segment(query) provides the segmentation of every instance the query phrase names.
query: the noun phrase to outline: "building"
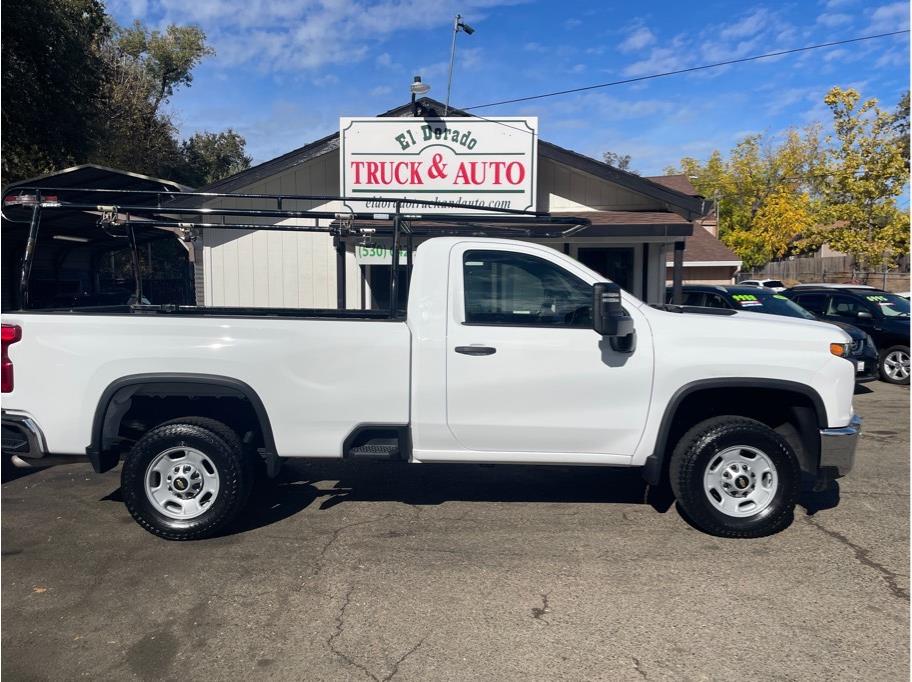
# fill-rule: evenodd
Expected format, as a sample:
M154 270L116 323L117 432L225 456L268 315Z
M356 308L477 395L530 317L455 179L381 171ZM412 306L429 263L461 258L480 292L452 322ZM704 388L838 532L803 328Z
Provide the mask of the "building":
M741 259L728 247L718 239L718 226L714 205L696 224L693 234L685 239L686 246L683 261L683 284L733 284L742 264ZM686 175L679 175L656 176L649 179L662 185L705 201L693 186ZM671 285L673 277L673 263L669 259L667 266L666 282Z
M573 256L647 302L663 302L666 283L666 266L677 246L677 254L706 213L703 199L648 178L641 177L539 139L535 159L537 174L537 210L559 215L586 217L592 224L578 235L544 242ZM201 228L195 246L197 302L219 306L325 307L371 308L387 305L390 262L375 250L359 250L357 244L335 245L328 234L232 230ZM333 134L205 187L198 191L239 194L340 195L340 133ZM283 203L285 209L343 211L338 202L288 200ZM241 198L229 200L212 199L201 204L208 208L256 208L258 200ZM438 122L444 105L423 97L416 103L425 119ZM392 118L412 116L412 103L379 115ZM345 301L336 300L336 280L342 274L347 283ZM314 224L310 219L285 219L286 225ZM452 108L449 116L470 116Z

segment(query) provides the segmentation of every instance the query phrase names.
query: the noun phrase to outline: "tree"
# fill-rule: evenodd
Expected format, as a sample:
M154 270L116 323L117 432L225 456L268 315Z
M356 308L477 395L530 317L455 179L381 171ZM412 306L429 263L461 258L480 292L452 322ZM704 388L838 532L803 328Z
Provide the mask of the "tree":
M756 133L740 140L725 159L719 151L714 151L705 163L688 156L681 160L680 168L666 168L666 174L684 173L689 176L700 194L717 202L720 238L737 253L746 267L753 268L790 253L795 239L813 224L814 198L818 193L824 156L819 126L813 125L802 130L788 129L779 142Z
M2 50L2 125L3 133L2 184L52 171L84 160L97 136L104 68L98 54L98 46L107 38L109 29L101 2L97 0L8 0L3 7L4 13L0 35Z
M250 167L251 159L245 152L245 141L243 137L229 128L227 131L219 133L204 132L195 134L183 143L182 149L185 165L181 180L195 187L202 186Z
M908 135L896 132L908 130L908 96L898 112L892 113L879 109L877 99L862 100L857 90L834 87L829 91L824 100L832 111L834 133L828 140L830 144L826 156L827 182L821 185L817 227L809 232L803 242L812 246L827 243L835 249L853 255L859 267L869 270L891 265L896 257L909 252L909 215L897 209L896 200L906 188L909 180L908 149Z
M103 46L102 55L106 65L108 78L107 106L103 124L103 139L91 157L100 163L143 173L168 177L181 175L186 162L182 156L176 128L168 114L161 111L162 104L172 96L176 88L192 83L192 71L205 57L215 53L206 43L205 34L197 27L168 26L164 32L149 29L137 20L130 28L112 28L112 39Z
M807 194L791 191L787 186L782 186L766 199L754 216L749 229L737 229L728 233L726 243L742 257L744 268L751 269L761 267L771 260L783 257L791 250L794 239L812 227L814 222L810 199Z
M634 170L630 166L632 159L631 154L623 155L609 151L603 153L603 161L608 164L618 169L638 175L638 171Z
M3 133L2 184L84 163L93 163L192 183L212 181L249 165L242 137L232 130L182 142L165 104L178 88L191 86L194 69L213 52L199 27L171 25L162 30L151 30L139 22L123 29L106 13L101 0L8 0L2 26L2 117Z

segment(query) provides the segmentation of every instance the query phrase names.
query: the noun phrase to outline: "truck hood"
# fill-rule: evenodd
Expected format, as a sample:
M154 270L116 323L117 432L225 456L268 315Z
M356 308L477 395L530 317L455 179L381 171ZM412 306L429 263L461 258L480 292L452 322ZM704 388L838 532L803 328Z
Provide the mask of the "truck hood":
M783 316L767 315L737 311L731 315L706 314L687 312L680 313L661 310L647 306L640 309L647 315L651 324L655 327L668 327L669 331L690 328L700 337L719 336L742 339L746 347L752 345L752 340L771 339L804 341L815 340L825 343L844 343L851 342L851 336L845 331L830 323Z

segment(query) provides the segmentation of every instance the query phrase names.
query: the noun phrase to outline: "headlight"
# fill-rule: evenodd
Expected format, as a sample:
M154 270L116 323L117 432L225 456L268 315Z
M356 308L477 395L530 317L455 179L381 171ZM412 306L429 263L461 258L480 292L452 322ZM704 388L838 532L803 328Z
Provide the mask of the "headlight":
M830 343L830 352L834 355L840 357L846 358L849 356L851 344L849 343Z

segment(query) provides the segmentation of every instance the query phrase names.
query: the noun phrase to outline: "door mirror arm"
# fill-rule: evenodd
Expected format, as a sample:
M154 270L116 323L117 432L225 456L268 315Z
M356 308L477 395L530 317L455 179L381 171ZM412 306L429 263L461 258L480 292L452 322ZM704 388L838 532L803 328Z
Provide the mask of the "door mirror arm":
M624 310L621 303L621 289L619 285L609 282L600 282L593 285L593 327L596 332L609 338L610 345L615 352L631 353L635 350L636 342L636 336L632 318Z

